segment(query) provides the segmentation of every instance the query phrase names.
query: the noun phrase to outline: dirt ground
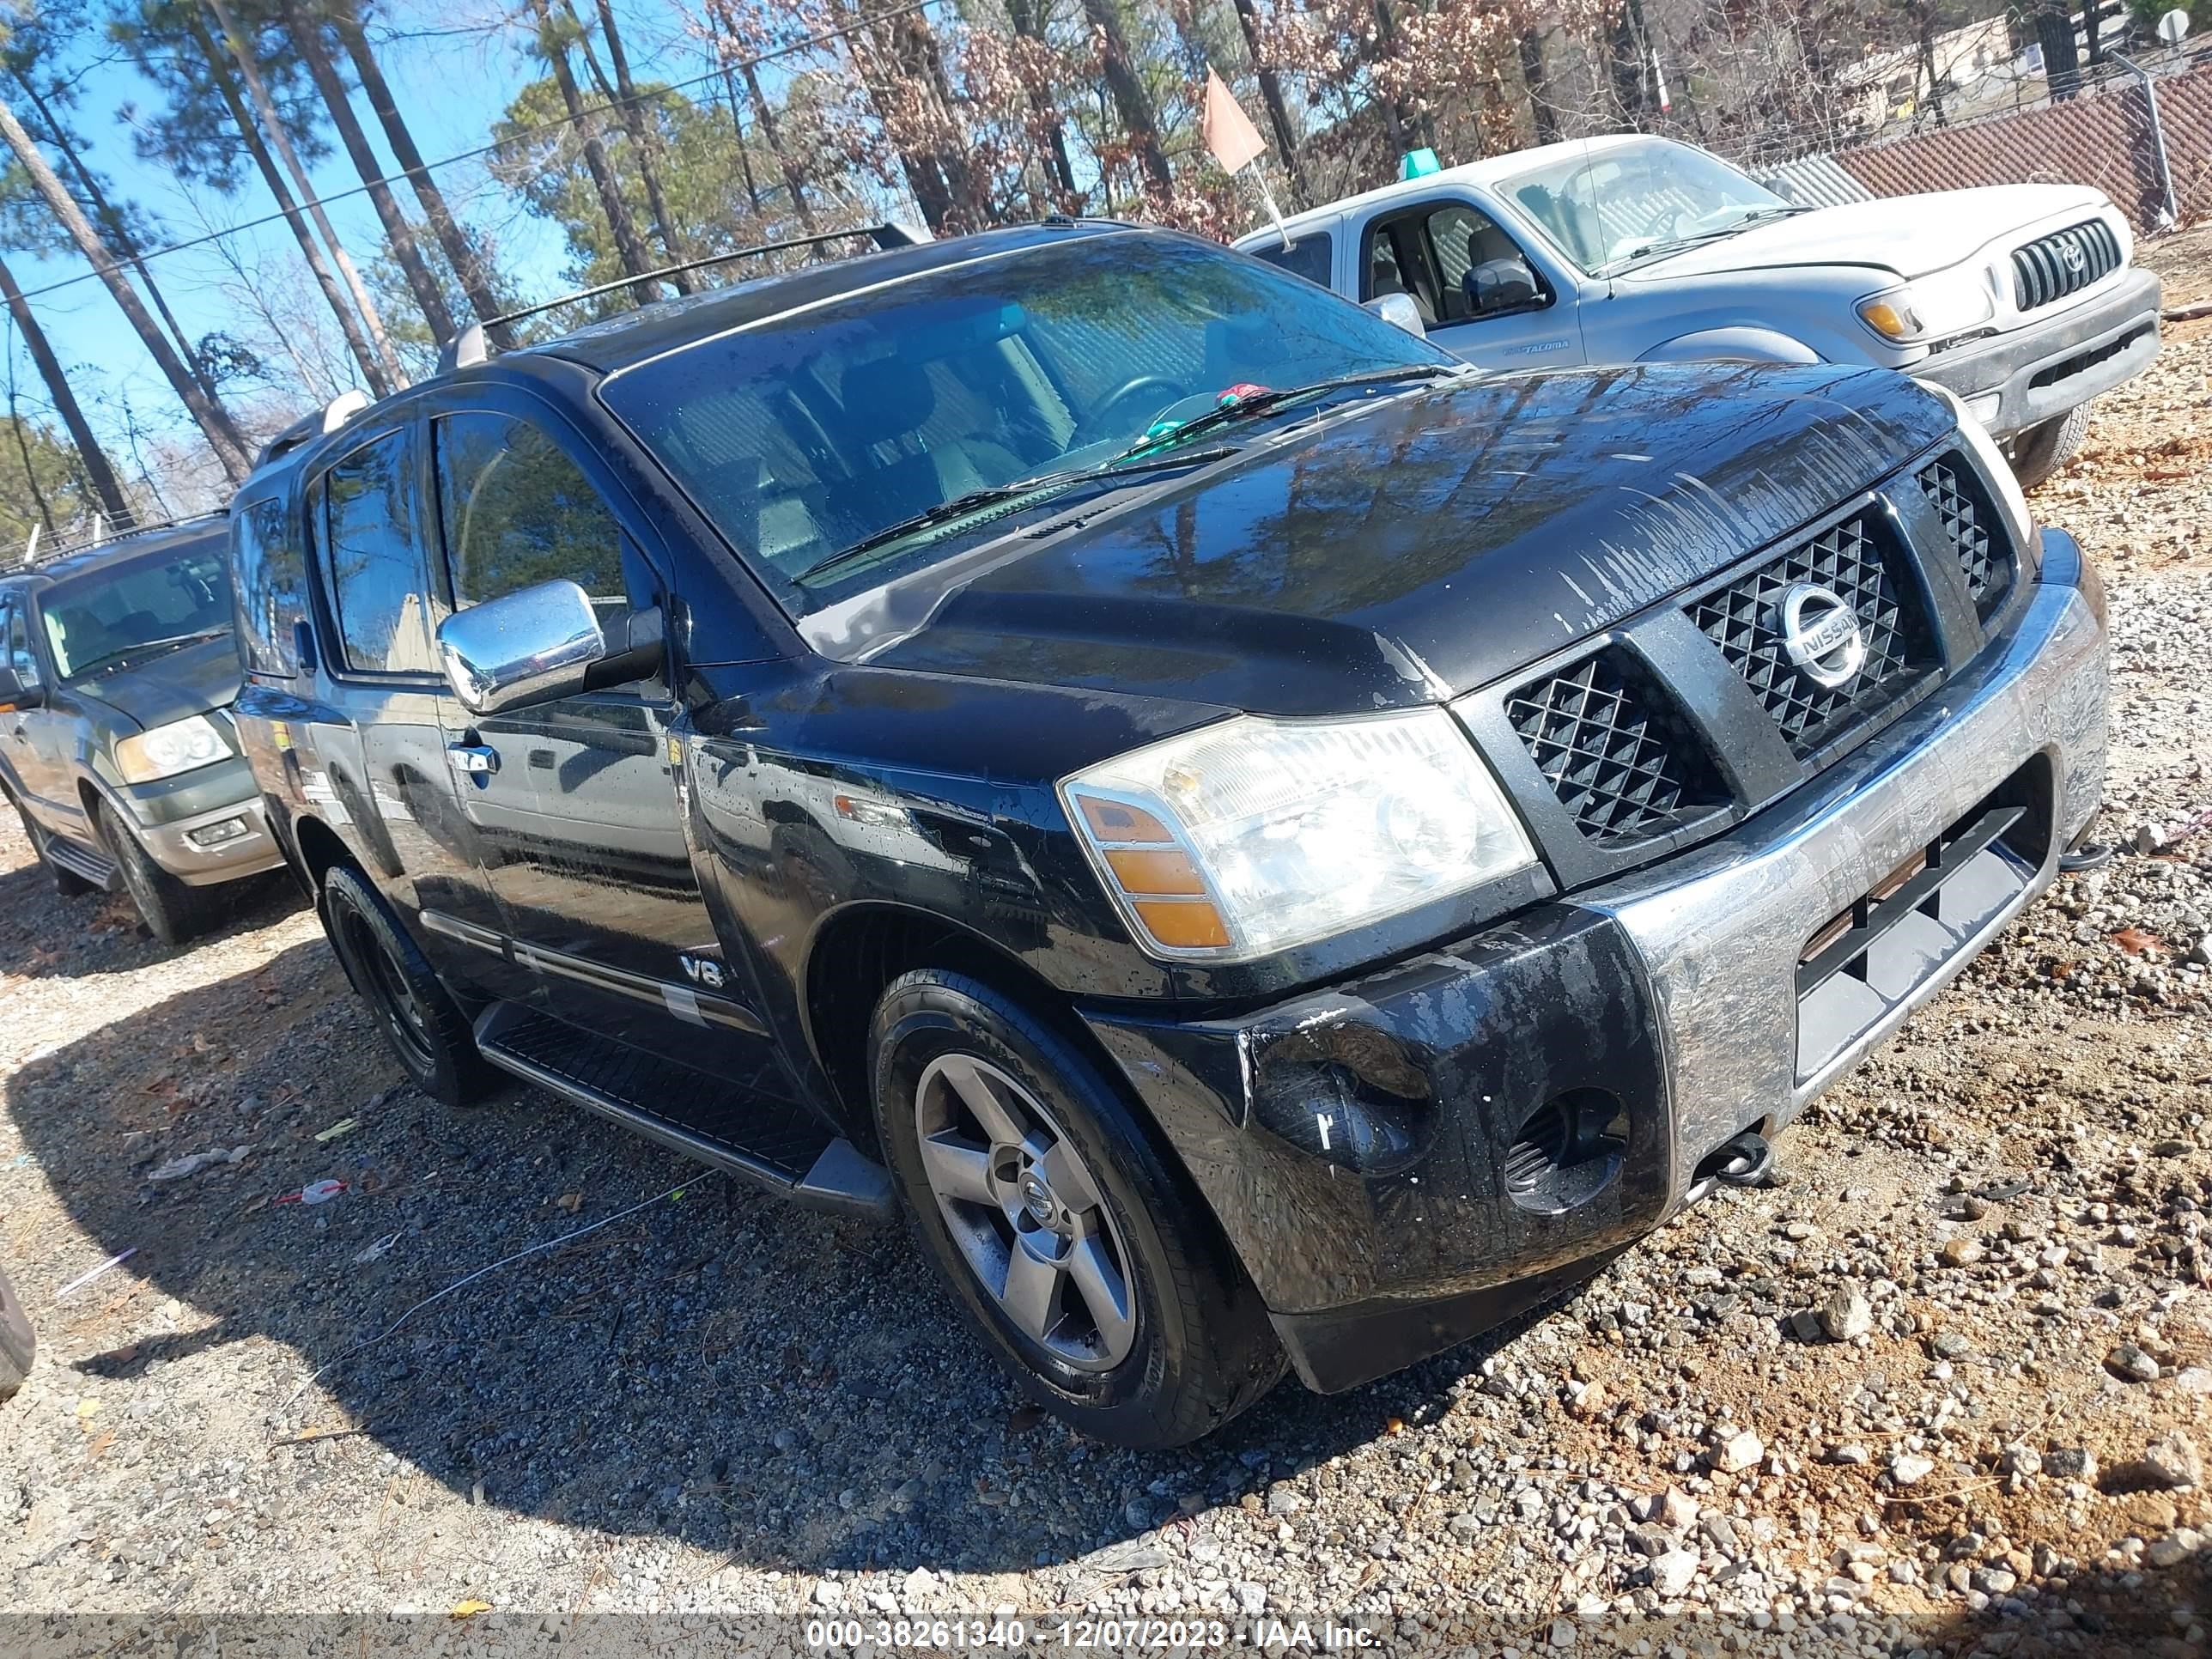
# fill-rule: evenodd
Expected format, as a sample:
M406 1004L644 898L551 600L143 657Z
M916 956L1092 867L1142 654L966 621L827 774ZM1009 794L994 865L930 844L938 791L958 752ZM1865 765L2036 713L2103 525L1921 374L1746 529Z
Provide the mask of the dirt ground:
M2212 641L2212 320L2174 325L2155 369L2103 403L2083 455L2039 494L2039 514L2081 535L2108 576L2114 624L2113 864L2070 878L1784 1139L1787 1185L1701 1204L1558 1307L1397 1378L1329 1400L1288 1386L1206 1445L1152 1457L1091 1447L1020 1404L961 1328L903 1237L781 1208L526 1090L458 1115L402 1087L307 914L272 883L216 938L174 951L151 942L122 901L55 897L10 822L0 832L0 1251L41 1329L40 1364L0 1419L0 1648L56 1638L53 1615L113 1614L126 1636L216 1614L373 1615L418 1646L558 1638L586 1613L713 1618L1182 1615L1348 1620L1404 1650L2199 1653L2212 1622L2202 1456L2212 1438L2212 782L2204 773ZM2212 296L2212 232L2147 248L2176 302ZM271 1202L325 1177L349 1184L322 1206ZM218 1149L226 1161L173 1179L162 1165ZM421 1306L465 1274L535 1251Z

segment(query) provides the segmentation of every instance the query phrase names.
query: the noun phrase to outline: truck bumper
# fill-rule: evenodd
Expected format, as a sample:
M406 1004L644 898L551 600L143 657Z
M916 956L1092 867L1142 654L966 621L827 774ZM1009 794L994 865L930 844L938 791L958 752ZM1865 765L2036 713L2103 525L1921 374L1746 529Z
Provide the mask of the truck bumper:
M1909 371L1955 392L1995 435L2007 438L2068 411L2142 372L2157 355L2162 289L2157 274L2136 267L2109 294L1994 340L1967 344L1936 355Z
M190 885L212 884L274 869L283 863L283 850L270 832L252 771L245 760L234 757L179 776L148 784L117 786L106 791L128 819L148 855L166 872Z
M1324 1391L1351 1387L1440 1351L1587 1277L1686 1202L1699 1166L1744 1129L1777 1130L1939 990L2053 879L2060 854L2093 818L2102 793L2107 656L2100 592L2070 537L2045 532L2043 576L2014 626L1941 693L1808 785L1723 836L1641 872L1352 981L1235 1018L1176 1023L1091 1009L1086 1023L1146 1103L1215 1211L1305 1382ZM1927 866L1890 890L1917 859Z

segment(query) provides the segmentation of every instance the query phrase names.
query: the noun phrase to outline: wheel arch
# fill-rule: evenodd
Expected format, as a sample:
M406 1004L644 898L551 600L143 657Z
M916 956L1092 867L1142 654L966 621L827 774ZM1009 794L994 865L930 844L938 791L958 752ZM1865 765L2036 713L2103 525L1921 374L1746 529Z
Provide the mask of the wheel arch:
M1653 346L1639 357L1639 362L1661 363L1717 361L1798 364L1813 364L1823 361L1819 353L1802 341L1778 330L1756 325L1741 325L1702 330L1680 335Z

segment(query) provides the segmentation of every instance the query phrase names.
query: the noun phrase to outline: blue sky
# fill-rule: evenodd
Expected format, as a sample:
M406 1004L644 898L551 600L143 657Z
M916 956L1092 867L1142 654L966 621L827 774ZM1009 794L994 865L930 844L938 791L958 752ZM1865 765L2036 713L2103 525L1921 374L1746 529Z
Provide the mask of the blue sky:
M389 0L370 10L372 39L419 146L430 161L477 147L514 94L541 71L518 33L472 26L476 14L411 0ZM169 436L191 430L168 386L86 264L73 253L44 258L11 255L10 264L27 292L77 276L73 285L33 296L32 306L123 470L133 474L118 392L149 431ZM123 107L158 108L160 94L123 60L93 68L84 78L75 125L92 143L87 158L120 197L135 202L159 222L161 246L273 214L276 206L249 166L247 186L233 198L181 187L167 170L137 160ZM465 163L437 173L463 220L495 237L501 265L532 293L557 291L566 250L560 233L524 215L513 198L489 185L479 163ZM195 337L216 328L256 334L222 289L239 280L217 248L201 246L155 259L151 266L174 311ZM685 79L710 66L697 43L685 40L675 0L617 0L626 46L639 78ZM237 233L228 243L245 270L294 283L319 307L290 230L281 222ZM365 195L331 204L331 218L357 263L365 267L381 246L378 224ZM319 193L357 188L359 179L331 135L332 154L313 170ZM27 404L43 404L44 393L20 348L15 369L19 394ZM391 170L374 117L356 95L362 120ZM103 41L83 42L80 63L106 55Z

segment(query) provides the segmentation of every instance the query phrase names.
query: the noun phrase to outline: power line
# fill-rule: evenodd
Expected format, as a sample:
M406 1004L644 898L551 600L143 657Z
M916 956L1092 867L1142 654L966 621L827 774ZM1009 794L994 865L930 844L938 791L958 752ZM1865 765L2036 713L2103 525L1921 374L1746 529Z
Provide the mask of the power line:
M150 252L143 252L26 291L21 296L26 301L132 266L289 220L293 216L279 210ZM728 70L743 70L829 44L885 21L949 3L951 0L910 0L908 3L878 12L846 27L823 32L749 58L729 60ZM538 135L576 125L574 118L564 117L520 129L491 143L424 163L421 170L426 173L501 150ZM583 118L611 112L632 103L643 104L722 79L724 65L624 99L608 100L583 110ZM373 189L403 183L410 176L404 171L341 191L296 202L295 211L304 211L368 194Z

